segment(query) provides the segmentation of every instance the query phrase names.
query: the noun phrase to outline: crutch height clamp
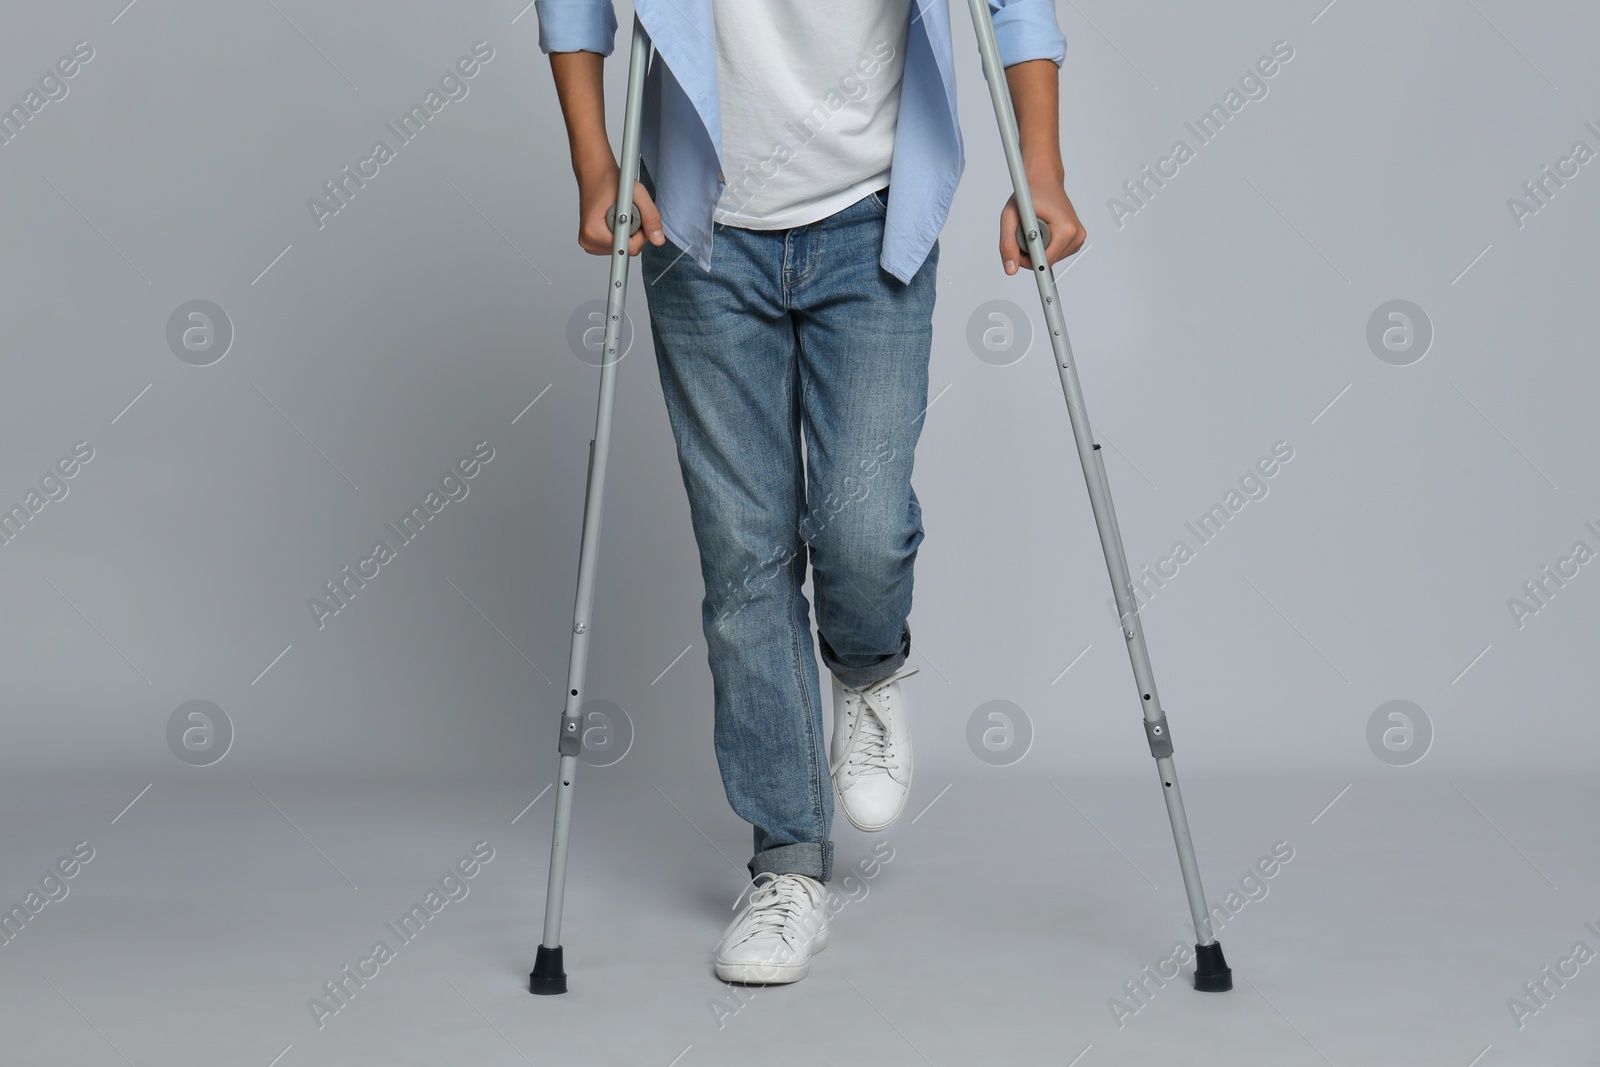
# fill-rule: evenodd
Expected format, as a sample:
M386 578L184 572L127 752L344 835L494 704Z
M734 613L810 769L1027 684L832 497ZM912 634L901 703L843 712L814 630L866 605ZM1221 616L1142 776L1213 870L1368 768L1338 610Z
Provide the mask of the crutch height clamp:
M1144 720L1144 725L1152 756L1158 759L1170 756L1173 751L1167 719L1163 710L1161 718L1155 721Z
M580 718L563 716L558 749L561 756L578 756L581 750Z

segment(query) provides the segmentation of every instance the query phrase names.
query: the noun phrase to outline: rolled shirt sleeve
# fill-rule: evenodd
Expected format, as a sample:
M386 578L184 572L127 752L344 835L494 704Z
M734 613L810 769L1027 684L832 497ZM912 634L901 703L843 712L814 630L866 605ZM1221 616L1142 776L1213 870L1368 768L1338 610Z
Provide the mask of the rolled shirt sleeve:
M542 53L578 51L590 51L607 57L613 52L617 25L612 0L534 0L539 28L538 43Z
M1054 0L988 0L1003 68L1028 60L1044 58L1052 60L1059 69L1064 62L1066 43L1056 21Z

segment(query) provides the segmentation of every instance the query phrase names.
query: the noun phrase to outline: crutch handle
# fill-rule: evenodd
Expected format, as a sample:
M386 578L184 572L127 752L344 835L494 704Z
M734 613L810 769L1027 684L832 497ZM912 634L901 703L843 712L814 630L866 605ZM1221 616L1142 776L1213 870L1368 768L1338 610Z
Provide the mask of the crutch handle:
M607 228L615 233L617 218L616 204L614 203L607 209L606 220ZM639 213L636 209L631 217L630 234L638 232L642 223Z
M1041 238L1044 244L1048 247L1051 239L1049 224L1041 218L1038 222ZM1026 251L1028 247L1027 235L1022 225L1019 223L1016 233L1017 242L1021 250Z

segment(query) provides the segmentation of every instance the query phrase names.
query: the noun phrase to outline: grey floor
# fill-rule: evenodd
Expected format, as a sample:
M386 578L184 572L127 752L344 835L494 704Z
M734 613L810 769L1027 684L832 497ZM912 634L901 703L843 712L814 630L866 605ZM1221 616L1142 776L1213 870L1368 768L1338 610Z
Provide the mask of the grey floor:
M1583 943L1599 950L1600 848L1590 819L1600 795L1593 779L1433 776L1415 766L1369 777L1214 778L1194 773L1184 782L1210 900L1220 904L1245 879L1219 935L1236 975L1231 994L1195 993L1186 972L1134 1001L1123 989L1188 936L1181 885L1155 779L1047 779L1005 768L951 780L926 771L902 822L880 835L860 835L839 818L836 882L842 897L829 947L802 983L735 993L712 975L708 954L740 889L748 838L712 779L644 780L585 766L579 790L564 940L571 993L533 998L525 987L540 929L552 809L547 780L486 782L170 776L155 781L13 780L4 789L6 906L82 840L92 857L0 951L7 1063L95 1065L612 1064L1140 1064L1175 1061L1243 1065L1572 1065L1600 1063L1600 962L1579 966L1519 1028L1507 1002ZM387 929L480 840L494 848L491 860L406 945ZM319 1026L307 1002L383 939L395 956ZM1293 856L1265 880L1246 877L1273 848ZM1118 1025L1111 998L1129 1005Z

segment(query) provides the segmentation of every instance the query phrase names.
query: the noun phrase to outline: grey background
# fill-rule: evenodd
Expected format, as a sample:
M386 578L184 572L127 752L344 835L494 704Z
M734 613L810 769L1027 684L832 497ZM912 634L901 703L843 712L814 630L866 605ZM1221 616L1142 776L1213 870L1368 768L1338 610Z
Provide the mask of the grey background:
M95 56L0 154L1 505L18 502L80 440L95 456L0 554L4 896L11 901L80 838L100 849L72 890L0 954L0 972L41 1050L68 1042L84 1062L261 1062L425 1062L483 1040L482 1063L578 1059L606 1015L517 993L538 938L560 703L598 371L568 345L569 320L604 290L605 262L576 248L576 189L533 8L504 3L5 3L0 104L18 101L80 39ZM1437 1062L1577 1062L1600 980L1586 973L1520 1032L1503 1001L1600 918L1600 856L1593 835L1597 587L1589 564L1518 630L1506 602L1600 523L1592 404L1597 162L1589 164L1519 229L1506 202L1600 123L1594 11L1579 3L1063 3L1062 137L1067 189L1088 229L1088 247L1057 272L1132 566L1154 562L1278 440L1295 456L1143 612L1212 897L1278 838L1305 845L1301 904L1261 904L1254 953L1225 937L1237 972L1263 981L1250 1016L1216 1042L1258 1062ZM1043 341L1007 367L978 358L966 338L979 305L1007 299L1040 324L1034 286L998 267L995 218L1010 190L964 4L951 11L968 166L943 235L930 406L914 477L926 524L912 615L917 776L897 879L911 893L919 869L951 891L898 934L931 954L893 976L969 969L950 957L952 908L975 921L1007 899L990 944L1034 944L1029 907L1107 923L1103 966L1066 955L1082 993L1007 992L1004 966L979 995L1012 1015L940 1013L946 977L904 1003L897 1039L884 986L838 987L889 1062L942 1062L966 1041L1031 1062L1135 1062L1234 1011L1174 990L1140 1046L1109 1024L1103 1000L1171 943L1183 902L1064 405ZM587 684L634 725L626 757L580 781L573 893L619 893L603 914L628 917L636 894L701 877L712 917L595 1010L633 1012L687 966L694 989L623 1042L632 1063L765 1050L793 1025L774 990L742 1038L711 1028L702 1000L727 993L702 964L740 881L749 830L728 811L716 777L697 559L648 337L644 285L628 302L638 336L621 369ZM501 848L448 952L356 1000L327 1035L309 1027L302 1001L477 839ZM468 87L320 230L305 205L481 39L495 51ZM306 604L484 439L495 458L346 608L319 629ZM1192 162L1119 228L1106 204L1281 39L1295 55ZM168 718L192 699L222 707L235 734L221 762L189 767L168 747ZM1395 698L1423 708L1434 736L1423 761L1392 767L1368 748L1368 718ZM608 954L569 948L569 970L622 966L656 928L569 906L568 945L610 937ZM1033 743L1019 763L992 767L968 749L968 717L993 699L1024 709ZM194 367L167 345L168 317L192 299L220 305L235 334L223 359ZM1396 298L1420 305L1434 330L1424 359L1395 367L1368 347L1368 317ZM1469 982L1406 1005L1360 985L1381 942L1397 984ZM631 9L620 4L607 104L618 135ZM981 866L995 884L971 902L949 886ZM1347 984L1317 965L1345 930ZM838 820L842 862L872 845ZM207 1024L182 1025L174 1005L197 995ZM704 903L672 889L660 923Z

